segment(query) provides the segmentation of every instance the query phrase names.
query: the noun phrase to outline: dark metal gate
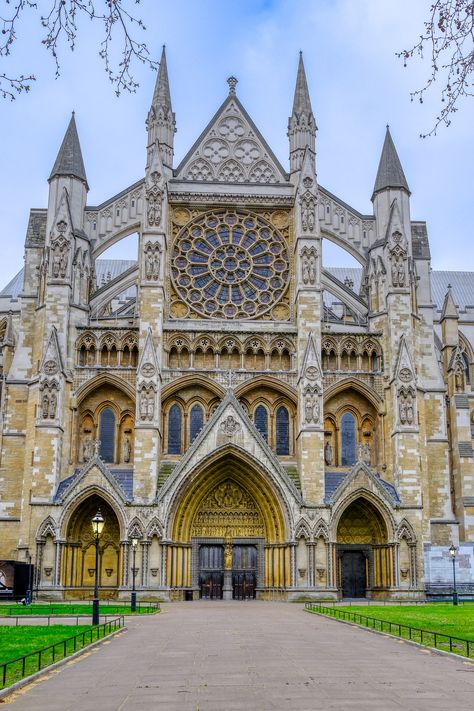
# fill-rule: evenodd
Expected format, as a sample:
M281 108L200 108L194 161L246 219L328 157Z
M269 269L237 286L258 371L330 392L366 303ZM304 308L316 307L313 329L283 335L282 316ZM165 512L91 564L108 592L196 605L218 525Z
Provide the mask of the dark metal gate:
M349 598L361 598L366 596L367 583L366 562L366 557L362 550L345 550L341 557L342 596Z

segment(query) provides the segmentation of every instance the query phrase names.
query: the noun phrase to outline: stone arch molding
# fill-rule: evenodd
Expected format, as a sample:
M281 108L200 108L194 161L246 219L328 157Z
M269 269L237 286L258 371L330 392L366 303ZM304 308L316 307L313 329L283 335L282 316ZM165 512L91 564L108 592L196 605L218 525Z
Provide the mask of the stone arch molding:
M313 542L322 537L327 543L329 540L329 530L327 524L323 518L319 518L313 525L306 517L302 517L298 522L295 528L295 533L294 537L295 541L302 537L308 542Z
M120 526L120 540L126 540L126 534L128 527L127 515L123 506L111 492L105 487L96 484L92 484L85 488L78 494L71 496L65 501L58 525L61 540L66 540L68 527L72 516L79 506L92 495L96 495L104 499L114 511Z
M247 467L249 482L253 476L260 486L265 485L282 510L285 522L285 536L289 539L294 528L294 521L299 514L301 495L268 445L258 432L231 390L228 393L158 493L157 499L164 524L164 532L166 536L170 535L173 517L183 492L218 460L225 461L231 458L238 463L240 468Z
M56 541L58 537L59 528L57 523L50 514L44 520L39 526L37 530L36 537L36 541L39 542L43 541L48 536L50 536Z
M400 542L403 538L409 543L415 544L417 540L416 535L413 528L406 518L405 518L398 524L395 536L397 541Z

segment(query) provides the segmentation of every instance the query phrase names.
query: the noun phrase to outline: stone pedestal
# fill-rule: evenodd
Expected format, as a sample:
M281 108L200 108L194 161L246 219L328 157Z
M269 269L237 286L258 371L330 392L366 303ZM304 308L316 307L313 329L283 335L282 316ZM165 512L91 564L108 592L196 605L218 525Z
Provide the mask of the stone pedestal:
M223 594L223 600L232 600L233 595L232 580L232 570L226 570L224 571Z

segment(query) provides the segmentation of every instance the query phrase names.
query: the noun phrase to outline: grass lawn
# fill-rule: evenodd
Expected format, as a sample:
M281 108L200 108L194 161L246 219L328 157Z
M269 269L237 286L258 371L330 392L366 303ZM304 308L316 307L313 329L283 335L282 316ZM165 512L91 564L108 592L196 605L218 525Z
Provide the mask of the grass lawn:
M55 625L51 626L0 626L0 689L7 687L15 682L68 656L110 633L110 630L102 625L93 628L89 625ZM41 658L36 652L45 648L50 647L41 653ZM12 661L20 657L24 658L19 661ZM31 656L23 656L32 653Z
M436 603L416 606L352 606L348 607L342 606L338 609L344 609L350 612L356 612L368 617L372 617L424 629L429 631L442 633L453 636L474 641L474 605L465 604L456 606L449 604Z
M28 606L16 603L0 604L0 616L42 615L92 615L92 603L55 603L51 604L35 603ZM136 613L131 613L130 605L126 604L100 604L100 614L105 615L151 614L160 611L153 607L137 605Z
M325 611L335 609L335 618L338 610L344 611L352 615L362 615L362 619L347 616L346 620L363 626L417 642L427 646L457 653L474 659L474 605L466 604L457 606L437 603L437 604L393 606L361 606L353 605L349 606L325 607ZM415 628L410 630L405 628L389 627L389 622ZM445 635L464 640L468 640L471 644L450 639ZM382 622L372 622L374 618ZM363 618L371 618L368 622Z

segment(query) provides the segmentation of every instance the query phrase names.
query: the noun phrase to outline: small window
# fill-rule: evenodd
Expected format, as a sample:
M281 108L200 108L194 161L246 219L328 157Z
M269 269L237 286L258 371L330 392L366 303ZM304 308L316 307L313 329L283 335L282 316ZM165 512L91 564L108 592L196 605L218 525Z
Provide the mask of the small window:
M268 442L268 413L266 409L263 405L259 405L256 409L254 415L254 420L256 428L265 440Z
M289 414L286 407L280 406L276 413L276 453L279 455L289 455Z
M195 404L191 409L190 414L190 445L192 443L202 429L204 423L203 408L199 405Z
M349 412L345 412L341 418L341 460L342 466L352 466L356 461L356 424L355 417Z
M181 444L182 422L182 413L180 408L177 404L173 404L169 411L168 420L168 454L181 454Z
M111 408L106 408L101 412L100 419L100 455L104 462L109 463L114 463L115 447L115 415Z

